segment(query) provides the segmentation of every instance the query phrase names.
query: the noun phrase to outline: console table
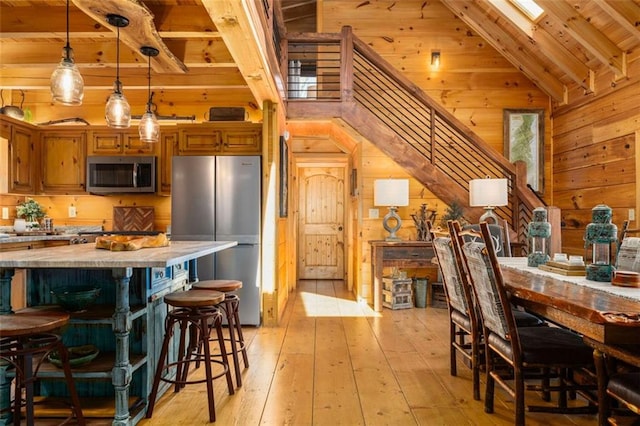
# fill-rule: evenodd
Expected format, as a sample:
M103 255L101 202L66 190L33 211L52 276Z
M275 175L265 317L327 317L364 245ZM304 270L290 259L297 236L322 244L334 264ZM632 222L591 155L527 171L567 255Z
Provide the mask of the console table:
M373 286L373 304L374 310L378 312L382 311L383 267L414 268L438 268L430 261L435 255L431 242L423 241L393 241L375 240L368 243L371 245L371 262Z

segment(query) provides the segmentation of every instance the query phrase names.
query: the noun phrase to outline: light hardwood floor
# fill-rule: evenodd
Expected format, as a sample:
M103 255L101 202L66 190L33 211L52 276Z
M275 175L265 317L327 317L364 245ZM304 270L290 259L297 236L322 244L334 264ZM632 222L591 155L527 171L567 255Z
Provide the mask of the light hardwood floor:
M345 290L341 281L301 281L293 294L279 327L245 328L251 366L243 372L243 386L233 395L228 395L224 380L216 380L216 424L224 425L513 425L513 413L511 399L496 387L495 414L485 414L482 402L472 400L470 371L459 365L457 378L449 375L447 311L435 308L395 310L385 309L380 316L368 306L355 302L352 295ZM160 400L151 419L142 421L140 425L208 425L206 388L204 384L186 386L180 393L167 392ZM527 425L596 425L596 415L558 415L543 413L527 413ZM526 397L537 404L541 402L534 393ZM201 367L191 375L203 375Z

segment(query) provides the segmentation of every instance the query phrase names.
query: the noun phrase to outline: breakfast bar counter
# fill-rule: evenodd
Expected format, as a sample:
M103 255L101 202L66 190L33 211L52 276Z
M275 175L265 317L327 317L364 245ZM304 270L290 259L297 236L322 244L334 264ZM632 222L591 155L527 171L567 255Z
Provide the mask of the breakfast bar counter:
M159 349L166 311L162 296L169 292L186 288L196 278L195 259L235 246L236 241L171 241L169 246L128 251L99 250L92 244L69 245L25 251L3 252L0 256L0 332L3 315L11 315L11 282L15 269L27 269L27 303L31 306L55 303L51 291L61 287L78 287L89 285L100 287L100 295L96 305L86 311L72 314L72 324L64 331L63 340L66 346L92 344L99 346L101 362L96 359L94 366L76 368L73 372L81 397L103 396L115 405L112 425L129 425L137 423L145 414L147 399ZM65 388L60 386L60 371L45 363L40 376L45 383L40 386L45 397L64 394ZM2 379L0 383L0 408L9 403L8 398L10 381ZM0 416L0 425L9 423L10 419Z

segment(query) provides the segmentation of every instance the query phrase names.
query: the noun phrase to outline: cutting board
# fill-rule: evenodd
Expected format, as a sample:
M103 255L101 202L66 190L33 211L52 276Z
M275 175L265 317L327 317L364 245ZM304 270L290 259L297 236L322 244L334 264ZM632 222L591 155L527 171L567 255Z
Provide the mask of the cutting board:
M113 207L113 231L154 231L154 207L127 206Z

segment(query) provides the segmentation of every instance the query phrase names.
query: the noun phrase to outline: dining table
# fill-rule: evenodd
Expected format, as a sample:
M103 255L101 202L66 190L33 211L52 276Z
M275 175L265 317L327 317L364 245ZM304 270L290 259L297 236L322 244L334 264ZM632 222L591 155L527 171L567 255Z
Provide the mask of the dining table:
M572 276L528 266L526 257L513 257L509 258L498 258L505 285L513 303L541 316L558 325L572 330L582 335L585 342L594 349L594 362L597 370L599 407L598 424L602 426L607 424L607 410L603 402L606 394L607 376L604 358L608 357L624 361L640 367L640 288L617 286L609 282L588 281L584 275Z

